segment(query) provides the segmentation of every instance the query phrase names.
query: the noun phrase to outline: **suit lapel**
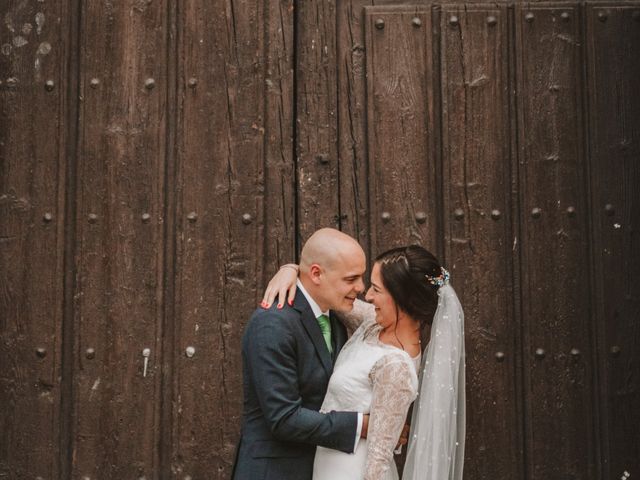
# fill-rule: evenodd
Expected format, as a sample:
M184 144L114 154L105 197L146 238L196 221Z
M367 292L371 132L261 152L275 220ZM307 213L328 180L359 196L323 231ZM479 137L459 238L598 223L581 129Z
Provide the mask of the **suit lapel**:
M298 291L295 298L293 307L297 309L301 314L301 321L310 338L321 361L322 365L328 376L331 376L333 369L333 364L331 356L328 350L323 336L317 321L310 306L302 293Z
M347 341L346 330L334 312L330 312L330 318L332 330L332 335L334 342L334 348L333 357L334 363L336 358L342 348Z

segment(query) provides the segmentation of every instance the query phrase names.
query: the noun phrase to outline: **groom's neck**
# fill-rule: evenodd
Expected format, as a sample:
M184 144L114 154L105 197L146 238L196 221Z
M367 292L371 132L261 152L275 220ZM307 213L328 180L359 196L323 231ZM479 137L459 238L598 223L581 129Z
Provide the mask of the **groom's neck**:
M317 285L307 276L301 274L299 279L301 283L305 289L307 293L315 302L320 308L320 310L324 312L330 308L330 306L326 304L320 291L321 287Z

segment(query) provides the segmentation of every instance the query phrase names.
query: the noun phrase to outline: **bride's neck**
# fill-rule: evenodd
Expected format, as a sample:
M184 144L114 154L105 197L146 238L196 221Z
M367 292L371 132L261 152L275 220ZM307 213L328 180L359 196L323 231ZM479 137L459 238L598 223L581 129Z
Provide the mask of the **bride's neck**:
M420 344L420 327L419 322L405 315L401 315L396 323L384 328L380 335L380 340L384 343L390 344L405 350L412 356L414 356L421 351Z

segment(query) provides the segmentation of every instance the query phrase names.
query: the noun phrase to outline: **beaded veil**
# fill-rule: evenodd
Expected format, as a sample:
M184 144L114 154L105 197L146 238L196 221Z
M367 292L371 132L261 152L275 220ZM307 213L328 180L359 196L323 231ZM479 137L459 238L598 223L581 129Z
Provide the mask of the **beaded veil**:
M414 407L403 480L462 480L465 437L465 380L464 317L463 311L454 289L448 283L448 272L443 269L442 281L438 285L438 306L432 323L430 340L423 354L423 363L421 367L419 392Z

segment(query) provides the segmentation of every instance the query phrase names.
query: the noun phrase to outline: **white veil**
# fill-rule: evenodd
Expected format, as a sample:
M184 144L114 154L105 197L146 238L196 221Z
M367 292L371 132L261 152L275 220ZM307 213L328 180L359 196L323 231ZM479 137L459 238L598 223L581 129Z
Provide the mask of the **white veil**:
M430 340L425 350L420 376L420 385L418 397L414 404L406 461L402 480L462 480L465 437L465 360L464 335L464 316L462 308L454 289L446 282L438 290L438 305L431 328Z

